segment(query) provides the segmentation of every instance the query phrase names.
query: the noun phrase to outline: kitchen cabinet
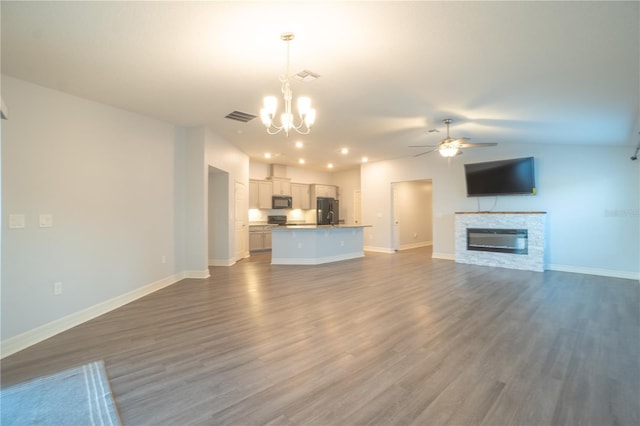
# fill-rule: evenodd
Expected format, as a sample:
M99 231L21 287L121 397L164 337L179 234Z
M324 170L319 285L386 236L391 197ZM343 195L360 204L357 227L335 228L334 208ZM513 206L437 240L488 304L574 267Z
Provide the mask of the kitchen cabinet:
M279 195L290 196L292 195L291 190L291 186L290 179L287 178L271 177L270 178L272 186L272 195Z
M249 208L254 209L272 209L272 183L268 181L250 180L249 183Z
M272 241L271 226L251 225L249 228L249 250L252 251L270 250L272 247Z
M307 210L311 208L309 185L307 184L295 183L291 183L292 207L294 209L298 209Z
M324 197L338 199L338 190L336 186L332 185L328 185L314 184L311 189L311 199L314 199L318 197Z

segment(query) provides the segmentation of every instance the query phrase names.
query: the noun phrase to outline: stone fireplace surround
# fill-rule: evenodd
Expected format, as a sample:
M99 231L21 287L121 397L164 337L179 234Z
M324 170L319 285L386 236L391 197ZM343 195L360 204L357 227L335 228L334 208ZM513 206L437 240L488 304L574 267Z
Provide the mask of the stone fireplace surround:
M455 262L462 263L544 272L545 221L547 212L455 212ZM526 229L528 233L528 254L520 254L467 250L467 228L512 229Z

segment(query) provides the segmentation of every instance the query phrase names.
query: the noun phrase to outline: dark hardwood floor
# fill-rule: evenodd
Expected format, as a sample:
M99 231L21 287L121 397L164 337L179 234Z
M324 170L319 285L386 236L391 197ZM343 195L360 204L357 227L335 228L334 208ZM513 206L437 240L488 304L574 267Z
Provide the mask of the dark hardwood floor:
M182 281L2 360L2 386L103 358L124 425L184 425L188 424L379 425L636 425L640 424L640 286L637 281L549 271L542 273L457 264L451 261L432 260L430 247L389 254L367 253L365 258L315 266L271 266L269 253L256 255L231 267L212 267L210 279Z

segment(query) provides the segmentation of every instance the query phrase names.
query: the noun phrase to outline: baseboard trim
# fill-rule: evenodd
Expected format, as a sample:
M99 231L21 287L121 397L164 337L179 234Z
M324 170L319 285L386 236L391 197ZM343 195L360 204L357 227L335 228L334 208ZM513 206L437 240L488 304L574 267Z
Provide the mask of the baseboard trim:
M433 252L432 254L432 258L435 259L450 260L455 261L455 254L449 253Z
M205 278L209 277L209 273L207 269L206 271L184 271L170 276L146 285L129 292L53 321L2 341L0 344L0 359L4 358L67 330L111 311L161 289L176 283L185 278Z
M403 244L400 246L400 250L404 250L417 248L424 247L432 246L432 241L425 241L423 242L414 243L408 244Z
M232 259L209 259L208 264L208 266L222 266L226 267L228 266L232 266L236 261Z
M395 252L394 250L389 248L383 247L370 246L366 246L365 245L364 250L365 251L390 254Z
M550 270L564 272L576 273L609 277L635 280L640 282L640 272L624 271L614 270L599 268L592 268L566 265L552 264L548 264L545 269Z
M181 278L180 279L186 278L199 279L205 279L210 277L210 274L208 269L204 270L198 271L184 271L180 274Z

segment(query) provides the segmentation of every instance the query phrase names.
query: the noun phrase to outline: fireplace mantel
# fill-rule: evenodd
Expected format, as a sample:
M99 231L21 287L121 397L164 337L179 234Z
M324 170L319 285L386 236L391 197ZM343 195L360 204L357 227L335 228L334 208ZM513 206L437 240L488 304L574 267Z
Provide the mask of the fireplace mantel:
M530 212L455 212L455 260L459 263L464 263L544 272L545 224L546 212L528 211ZM528 249L526 254L485 251L469 250L467 242L468 235L467 230L474 228L513 230L527 230Z

